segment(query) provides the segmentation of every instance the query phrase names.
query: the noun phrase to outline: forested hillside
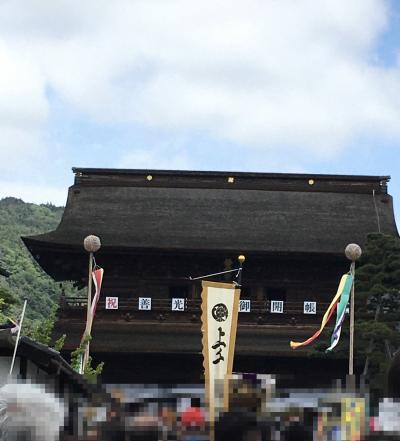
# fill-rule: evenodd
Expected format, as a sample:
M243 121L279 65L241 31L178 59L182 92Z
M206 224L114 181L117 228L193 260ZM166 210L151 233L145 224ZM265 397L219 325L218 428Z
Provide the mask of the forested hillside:
M54 281L42 271L25 247L20 236L43 233L55 229L60 221L64 208L54 206L50 204L40 205L26 203L19 199L9 197L0 200L0 264L12 274L7 278L0 276L0 297L5 299L6 305L10 303L10 296L14 297L14 306L10 306L12 311L20 310L23 299L28 299L27 317L40 320L48 318L61 293L60 285ZM66 290L71 292L71 284L66 284Z

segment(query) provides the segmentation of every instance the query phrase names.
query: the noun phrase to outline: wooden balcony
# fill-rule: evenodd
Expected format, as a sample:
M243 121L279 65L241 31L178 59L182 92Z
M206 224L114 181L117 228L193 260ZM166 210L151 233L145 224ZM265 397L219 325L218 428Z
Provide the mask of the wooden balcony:
M155 322L164 323L184 322L199 323L201 316L201 299L185 299L185 308L182 312L172 310L171 299L151 298L151 310L139 310L139 298L128 299L118 298L118 309L107 309L104 298L99 301L96 312L97 320L110 321L141 322ZM247 325L313 325L320 322L329 304L325 302L316 302L316 314L304 314L304 302L284 302L283 313L273 313L270 309L270 302L251 300L251 312L239 312L239 324ZM62 299L58 313L60 319L76 319L85 320L86 316L87 299L80 297Z

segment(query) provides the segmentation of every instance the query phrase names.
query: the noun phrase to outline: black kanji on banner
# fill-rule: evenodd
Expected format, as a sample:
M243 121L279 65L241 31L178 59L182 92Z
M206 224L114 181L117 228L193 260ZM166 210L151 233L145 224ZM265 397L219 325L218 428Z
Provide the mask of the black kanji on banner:
M218 349L216 353L217 359L213 360L213 364L218 364L219 362L224 360L222 353L223 348L226 348L226 343L222 341L222 337L226 336L225 335L225 332L223 332L221 327L218 328L219 336L219 337L217 341L211 348L215 350Z

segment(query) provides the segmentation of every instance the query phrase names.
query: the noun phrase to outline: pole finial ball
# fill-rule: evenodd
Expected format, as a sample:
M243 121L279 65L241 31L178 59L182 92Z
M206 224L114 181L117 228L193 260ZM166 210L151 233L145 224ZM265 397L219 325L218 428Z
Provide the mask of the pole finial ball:
M245 260L245 256L243 255L239 255L238 258L239 263L242 264L243 264Z
M352 243L350 244L348 244L345 249L345 254L348 259L354 262L360 258L362 254L362 250L361 248L358 244Z
M86 251L90 253L94 253L98 251L100 249L101 245L101 243L100 238L94 235L88 235L84 240L84 247Z

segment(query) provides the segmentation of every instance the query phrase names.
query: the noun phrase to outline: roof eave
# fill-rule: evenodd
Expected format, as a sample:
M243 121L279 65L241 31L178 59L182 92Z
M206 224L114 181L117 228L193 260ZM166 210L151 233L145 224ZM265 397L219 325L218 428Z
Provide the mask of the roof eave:
M358 181L362 180L367 181L390 181L390 175L350 175L328 174L302 173L275 173L232 171L207 171L185 170L146 169L125 169L72 167L73 173L104 174L127 175L125 174L138 175L156 173L160 175L193 176L203 177L208 176L225 176L250 177L262 178L260 177L271 178L282 178L297 179L301 180L311 178L317 178L321 180L342 180Z
M184 255L195 254L208 254L212 253L223 254L229 253L238 254L249 254L254 256L269 255L279 255L283 256L287 255L296 256L313 255L338 257L343 256L343 252L339 250L317 250L271 249L267 249L225 248L216 249L206 248L183 248L171 246L167 248L153 247L137 247L130 245L107 246L103 244L98 253L117 254L158 254L173 255L180 254ZM55 242L52 236L52 241L46 241L46 234L34 236L22 236L21 238L29 250L34 247L43 248L50 248L61 251L73 251L79 253L87 253L82 246L75 243Z

